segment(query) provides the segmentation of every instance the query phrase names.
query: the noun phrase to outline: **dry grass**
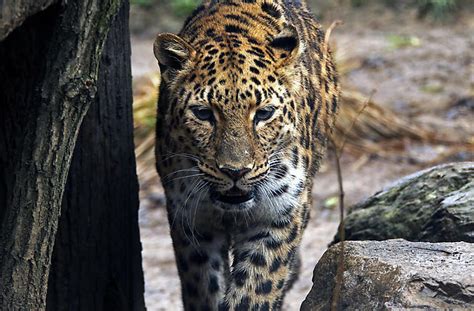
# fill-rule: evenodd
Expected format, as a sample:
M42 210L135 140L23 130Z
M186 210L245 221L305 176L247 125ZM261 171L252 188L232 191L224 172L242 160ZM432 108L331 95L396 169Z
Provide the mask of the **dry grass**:
M153 73L134 80L134 91L133 102L135 149L135 153L137 160L137 173L140 177L140 183L143 185L149 183L156 174L154 169L155 163L154 147L155 139L156 107L158 96L158 90L160 82L160 78L159 73Z
M361 115L357 116L368 98L355 90L347 90L342 93L340 110L333 136L337 146L341 145L341 138L346 136L347 144L347 151L353 153L375 153L382 156L398 151L403 151L407 144L414 142L421 142L433 144L439 144L448 146L452 150L473 150L474 146L474 141L468 137L463 137L458 134L445 129L441 132L433 130L421 124L415 123L399 115L387 108L377 104L373 100L369 100L367 105ZM350 130L351 124L357 117L357 121Z

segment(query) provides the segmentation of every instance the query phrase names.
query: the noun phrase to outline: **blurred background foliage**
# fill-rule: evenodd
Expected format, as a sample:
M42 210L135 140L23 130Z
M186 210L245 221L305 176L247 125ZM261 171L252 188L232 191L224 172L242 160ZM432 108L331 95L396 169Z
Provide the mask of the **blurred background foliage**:
M417 9L420 17L424 17L428 16L437 19L444 19L450 17L457 10L461 9L473 1L469 0L381 0L382 3L388 7L394 9L399 9L405 7L413 7ZM167 0L163 1L157 0L131 0L131 5L142 7L146 9L149 8L158 2L165 2L171 9L172 14L178 17L187 16L201 2L198 0ZM337 2L341 3L349 1L353 8L362 8L375 0L337 0ZM317 5L328 1L322 0L311 1Z

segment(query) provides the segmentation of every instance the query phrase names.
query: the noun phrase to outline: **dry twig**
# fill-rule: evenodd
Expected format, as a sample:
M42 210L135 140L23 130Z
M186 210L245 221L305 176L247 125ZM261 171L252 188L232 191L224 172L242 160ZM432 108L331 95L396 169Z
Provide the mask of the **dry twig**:
M339 187L339 202L340 222L338 232L340 239L340 250L336 274L336 279L331 305L331 310L333 311L337 310L337 305L340 298L340 294L343 286L344 258L344 244L345 240L344 221L344 213L345 209L344 202L344 193L342 173L340 161L347 138L347 135L352 129L356 123L359 117L365 109L368 106L375 91L374 89L364 104L352 121L351 125L343 135L340 148L338 148L335 142L331 137L329 140L335 157L337 178Z

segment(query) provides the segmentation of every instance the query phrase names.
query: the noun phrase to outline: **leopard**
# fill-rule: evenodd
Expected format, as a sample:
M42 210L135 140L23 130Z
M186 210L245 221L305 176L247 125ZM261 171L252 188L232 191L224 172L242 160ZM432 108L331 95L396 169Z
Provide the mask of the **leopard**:
M187 19L179 34L159 33L154 41L153 50L159 66L161 78L156 123L156 166L165 194L168 221L180 282L184 310L281 310L285 294L297 278L300 260L299 249L303 232L307 226L312 205L313 180L323 157L336 119L340 88L332 52L325 39L326 33L310 11L306 2L299 0L204 0Z

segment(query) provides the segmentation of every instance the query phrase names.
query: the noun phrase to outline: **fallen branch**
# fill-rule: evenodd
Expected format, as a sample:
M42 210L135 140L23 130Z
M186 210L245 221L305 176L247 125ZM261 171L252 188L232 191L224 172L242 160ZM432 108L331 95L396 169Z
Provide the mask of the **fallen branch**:
M344 193L342 171L340 161L347 139L347 135L352 129L356 123L359 117L365 109L368 106L375 91L374 89L364 104L353 119L350 126L343 135L339 149L332 137L329 140L335 157L337 178L339 189L339 201L340 223L338 228L340 239L340 250L336 275L336 280L331 305L331 310L333 311L337 310L337 306L343 285L344 261L344 244L345 240L344 219L344 213L345 209L344 202Z

